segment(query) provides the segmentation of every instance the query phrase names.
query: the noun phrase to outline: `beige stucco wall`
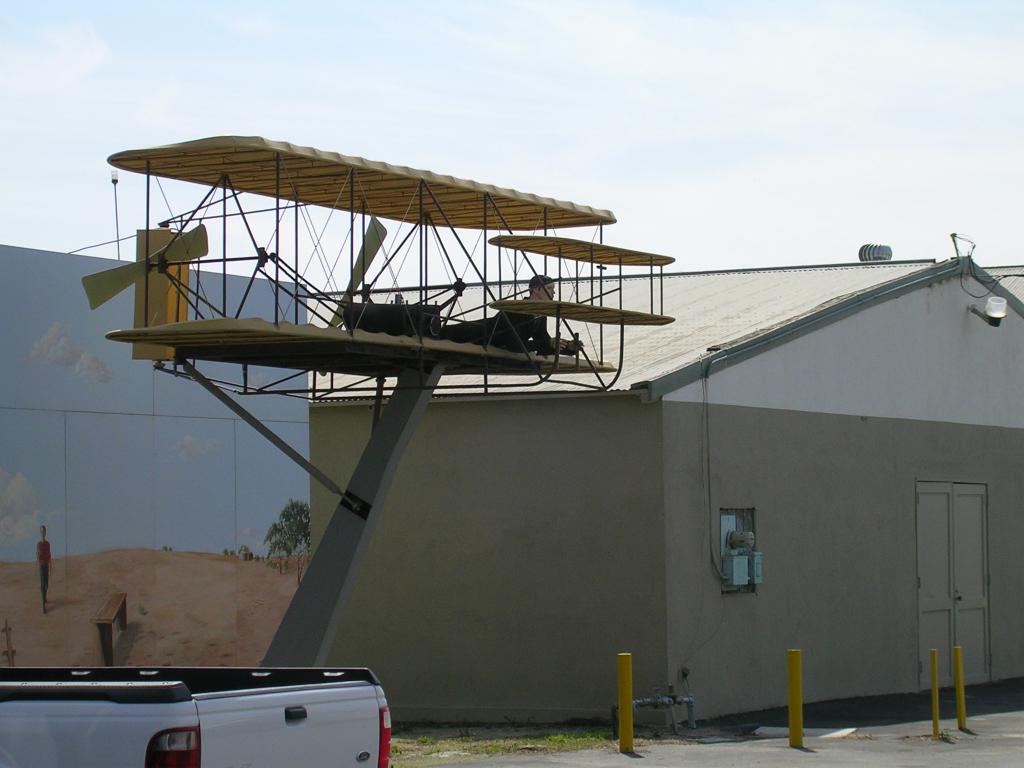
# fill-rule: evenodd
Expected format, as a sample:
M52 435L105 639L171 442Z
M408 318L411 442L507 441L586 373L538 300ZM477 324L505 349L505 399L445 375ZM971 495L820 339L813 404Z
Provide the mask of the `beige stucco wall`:
M637 696L681 682L678 670L685 664L701 718L785 703L785 649L803 648L807 700L918 690L915 487L917 480L986 483L989 496L990 635L993 680L1024 675L1024 614L1019 609L1024 567L1017 551L1024 532L1024 430L948 423L720 405L709 409L711 516L706 513L703 479L705 427L700 403L642 403L632 396L432 403L404 459L343 624L332 663L369 665L382 676L398 718L445 720L559 720L606 715L614 698L614 653L630 649L635 655ZM710 561L709 532L717 542L719 507L755 507L765 580L756 594L723 595ZM362 406L313 407L310 420L312 457L343 483L367 437L370 409ZM314 528L319 533L334 500L313 486Z
M606 716L615 699L615 654L626 649L634 653L637 695L667 684L661 460L661 406L642 404L634 395L431 403L403 459L337 639L331 663L368 665L381 676L397 718L446 720L559 719ZM312 460L342 482L347 478L368 435L370 410L363 406L312 407L310 414ZM334 500L314 484L312 494L314 538L321 532Z
M665 403L663 430L665 453L668 666L675 673L686 664L701 716L781 705L785 702L785 649L803 648L805 694L808 701L918 689L915 487L918 480L986 483L989 495L990 619L993 679L1024 675L1024 614L1019 610L1024 578L1017 542L1024 540L1024 430L714 405L709 410L711 517L704 510L701 456L703 427L700 404ZM759 549L764 553L764 582L755 594L723 595L709 561L707 530L717 532L720 507L756 507Z

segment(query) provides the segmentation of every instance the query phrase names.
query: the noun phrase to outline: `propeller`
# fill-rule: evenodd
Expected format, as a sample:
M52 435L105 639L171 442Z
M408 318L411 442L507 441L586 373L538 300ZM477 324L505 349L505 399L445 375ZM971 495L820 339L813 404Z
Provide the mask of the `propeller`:
M339 301L339 305L330 324L338 327L342 322L344 309L350 302L359 289L372 262L382 245L387 233L386 229L375 216L371 216L358 254L353 265L351 278L348 288Z
M146 275L147 265L146 260L140 260L86 276L81 279L91 308L93 311L127 288L135 284ZM172 263L183 263L200 258L208 253L208 243L207 230L201 223L198 227L180 234L165 246L157 250L150 256L149 263L154 264L161 260Z

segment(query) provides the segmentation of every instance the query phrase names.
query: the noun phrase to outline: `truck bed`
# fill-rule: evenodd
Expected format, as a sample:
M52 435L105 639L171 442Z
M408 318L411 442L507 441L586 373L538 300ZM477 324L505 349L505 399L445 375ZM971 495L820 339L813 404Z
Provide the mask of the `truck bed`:
M390 736L390 722L382 689L373 673L364 668L12 668L0 669L0 768L46 768L69 765L100 765L112 768L145 766L152 740L166 731L194 731L201 753L201 766L279 766L293 764L375 768Z

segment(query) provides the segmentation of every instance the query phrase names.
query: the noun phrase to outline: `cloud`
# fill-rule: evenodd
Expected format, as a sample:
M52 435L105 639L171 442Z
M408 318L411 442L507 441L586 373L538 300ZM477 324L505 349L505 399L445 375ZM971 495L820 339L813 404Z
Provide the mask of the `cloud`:
M77 23L44 28L37 31L31 39L20 45L6 46L0 51L0 69L13 75L0 80L0 93L39 98L72 91L97 72L109 56L109 47L90 23Z
M173 450L178 456L187 461L195 460L211 452L219 446L219 442L214 439L207 439L197 438L191 435L186 435L174 445Z
M20 472L13 475L0 468L0 544L8 544L26 540L35 535L39 521L38 507L34 492L28 479Z
M105 384L111 381L111 374L105 363L95 356L83 350L68 334L59 322L53 322L46 334L34 343L30 356L33 361L48 362L68 368L79 378L88 381Z

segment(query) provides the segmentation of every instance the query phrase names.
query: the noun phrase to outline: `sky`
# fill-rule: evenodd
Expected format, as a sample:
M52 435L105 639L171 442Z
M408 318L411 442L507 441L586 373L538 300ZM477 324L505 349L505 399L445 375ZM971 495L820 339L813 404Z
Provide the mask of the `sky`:
M620 222L606 230L605 242L672 255L686 271L855 261L862 243L888 243L897 259L944 259L953 255L949 232L967 233L978 245L974 257L983 265L1024 263L1015 223L1024 158L1020 137L1024 107L1024 5L1016 3L644 2L585 0L490 2L246 3L19 3L7 9L0 37L0 94L4 107L0 243L67 251L114 238L114 208L107 156L118 151L223 134L253 135L401 164L609 209ZM144 222L142 178L122 172L118 191L122 235ZM85 252L114 257L112 246Z

